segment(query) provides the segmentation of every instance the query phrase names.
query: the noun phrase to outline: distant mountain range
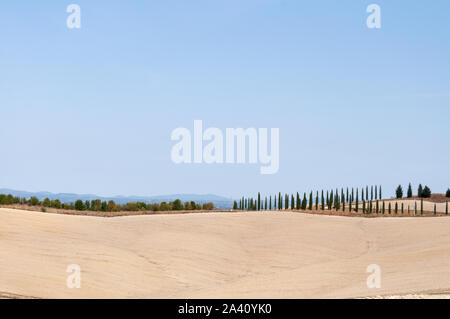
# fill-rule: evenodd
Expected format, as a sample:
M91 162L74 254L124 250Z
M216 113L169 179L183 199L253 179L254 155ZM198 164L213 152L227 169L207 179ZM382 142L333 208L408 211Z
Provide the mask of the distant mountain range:
M8 189L0 189L0 194L11 194L14 196L29 198L34 196L41 200L48 198L52 200L57 199L64 203L69 203L74 202L79 199L84 201L89 200L99 199L103 201L107 201L112 200L119 204L124 204L128 202L134 202L139 201L147 203L159 203L164 201L168 202L179 198L182 202L188 201L193 201L200 203L213 202L216 208L225 209L232 208L233 201L229 198L212 194L206 194L202 195L196 194L176 194L152 196L121 196L105 197L92 194L57 193L45 192L46 191L38 192L32 192Z

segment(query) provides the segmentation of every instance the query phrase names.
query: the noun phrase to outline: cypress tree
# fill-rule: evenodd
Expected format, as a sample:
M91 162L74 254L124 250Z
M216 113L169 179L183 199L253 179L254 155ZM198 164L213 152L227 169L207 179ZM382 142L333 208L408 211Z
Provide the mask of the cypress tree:
M309 210L312 210L313 208L313 194L311 190L309 198Z
M268 200L266 195L265 200L265 205L264 209L267 210L268 208Z
M272 199L270 194L269 201L269 210L272 210Z
M373 197L374 194L373 189L373 184L371 187L371 200L375 199Z
M380 184L379 189L379 198L381 201L382 197L382 188Z
M299 193L297 191L296 198L297 196L296 209L299 210L300 210L301 206L301 202Z
M285 195L285 210L288 210L289 208L289 197L286 193Z
M417 203L415 200L415 203L414 216L418 215L417 214Z
M319 193L317 190L316 197L316 205L315 209L318 210L319 202Z
M366 199L368 202L369 198L369 189L367 185L366 186Z
M363 214L367 213L366 212L366 203L364 198L363 200Z
M376 203L376 214L380 213L379 212L379 201L377 198Z
M302 205L302 209L305 210L306 210L307 206L306 192L305 194L304 192L304 195Z
M364 189L363 187L362 190L362 194L361 199L364 200L365 200Z
M331 210L333 205L334 195L333 190L330 191L329 206L329 210Z
M388 209L388 213L391 214L391 204L389 201Z
M404 203L402 203L401 206L401 213L403 216L404 212Z
M408 217L410 214L410 206L408 204Z
M356 212L358 213L359 204L358 191L358 187L356 190L356 202L355 200Z
M385 212L385 203L383 200L382 205L382 213L384 216Z
M350 201L349 204L349 211L351 214L352 210L352 201Z
M448 215L448 202L446 202L446 215Z
M355 200L354 199L354 188L352 187L351 197L351 201Z
M407 198L412 198L413 195L411 183L409 183L407 193Z
M395 214L399 213L398 212L398 204L399 203L395 202Z
M417 195L420 199L423 195L423 188L421 184L419 184L418 189L418 193Z
M349 189L347 186L346 191L346 201L348 204L349 200Z
M396 190L396 198L399 199L403 197L403 190L401 185L399 185Z
M275 194L274 199L274 207L273 205L274 210L277 210L277 206L278 208L277 203L277 198Z
M261 210L261 199L260 192L258 192L257 203L257 209L258 211Z
M281 198L281 194L279 191L278 198L278 209L281 210L282 208Z
M373 213L372 212L373 204L372 200L370 200L369 205L369 214Z
M378 199L378 188L376 184L375 187L375 199Z
M328 209L329 203L329 194L327 189L326 196L326 203Z
M321 200L322 210L325 210L325 201L324 196L324 192L322 189L321 196Z
M434 205L434 215L436 215L436 202Z
M295 208L295 203L294 196L295 195L291 194L291 210L294 210Z

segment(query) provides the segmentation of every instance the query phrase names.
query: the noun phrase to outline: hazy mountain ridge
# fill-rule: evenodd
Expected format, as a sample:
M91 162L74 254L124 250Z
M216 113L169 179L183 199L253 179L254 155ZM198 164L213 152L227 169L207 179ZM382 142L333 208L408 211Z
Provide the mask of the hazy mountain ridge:
M119 204L124 204L128 202L135 202L139 201L147 203L164 202L172 201L179 198L182 202L192 200L198 203L213 202L215 207L224 209L231 208L233 203L232 199L213 194L173 194L149 196L124 196L122 195L106 197L93 194L58 193L53 193L45 191L37 192L31 192L4 188L0 190L0 194L11 194L14 196L29 198L34 196L41 200L45 199L47 197L52 200L57 199L64 203L70 203L80 199L84 201L89 200L99 199L103 201L107 201L112 200Z

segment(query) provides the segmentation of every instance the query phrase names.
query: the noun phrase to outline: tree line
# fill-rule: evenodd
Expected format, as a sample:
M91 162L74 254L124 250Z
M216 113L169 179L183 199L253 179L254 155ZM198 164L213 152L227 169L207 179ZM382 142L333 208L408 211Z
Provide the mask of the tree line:
M120 204L116 203L112 200L108 201L103 201L98 199L92 200L77 200L74 202L68 203L64 203L57 199L52 200L48 198L41 201L36 197L24 198L19 197L8 194L0 194L0 205L8 205L19 204L33 206L40 206L44 212L47 207L51 208L72 210L85 211L98 211L107 212L130 211L161 211L184 210L210 210L214 209L214 204L211 202L201 204L194 201L187 201L183 203L181 200L177 199L173 201L156 203L134 202L129 202L125 204Z
M271 210L328 210L356 212L361 212L364 214L379 213L384 214L399 213L403 214L407 209L408 215L412 210L409 206L405 208L404 204L385 202L382 198L382 186L375 185L358 188L344 188L327 191L304 192L302 196L298 191L296 194L278 194L262 197L259 192L256 197L243 197L238 201L234 201L233 209L252 211ZM423 214L423 198L427 198L431 196L431 189L427 186L418 185L418 195L421 199L419 208L416 201L414 204L414 215ZM403 191L400 185L396 192L397 198L403 198ZM413 197L411 183L408 188L408 197ZM446 214L448 214L448 203L446 203ZM450 198L450 188L446 195ZM433 211L436 215L436 204Z
M361 203L364 211L372 210L373 202L381 200L382 196L382 187L377 185L373 185L360 188L344 188L332 190L310 191L308 195L305 191L302 196L298 191L296 194L286 194L282 195L281 192L272 196L262 198L259 192L256 198L250 197L243 197L238 201L234 201L233 209L236 209L253 211L266 210L280 210L284 209L309 210L318 209L325 210L330 210L334 209L338 211L352 210L359 211Z
M430 198L431 196L431 189L427 186L423 187L420 183L417 190L417 197L422 198ZM396 189L395 194L396 192L396 198L398 199L403 198L403 189L401 185L399 185ZM412 186L410 182L407 191L407 198L412 198L413 196ZM450 197L450 189L448 189L446 195L446 197Z

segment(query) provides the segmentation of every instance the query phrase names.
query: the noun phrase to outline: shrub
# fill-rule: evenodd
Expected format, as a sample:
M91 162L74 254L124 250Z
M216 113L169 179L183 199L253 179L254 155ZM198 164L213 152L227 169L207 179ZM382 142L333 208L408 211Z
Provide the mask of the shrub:
M36 206L40 204L40 202L38 198L33 196L33 197L30 198L28 202L29 202L29 205Z

